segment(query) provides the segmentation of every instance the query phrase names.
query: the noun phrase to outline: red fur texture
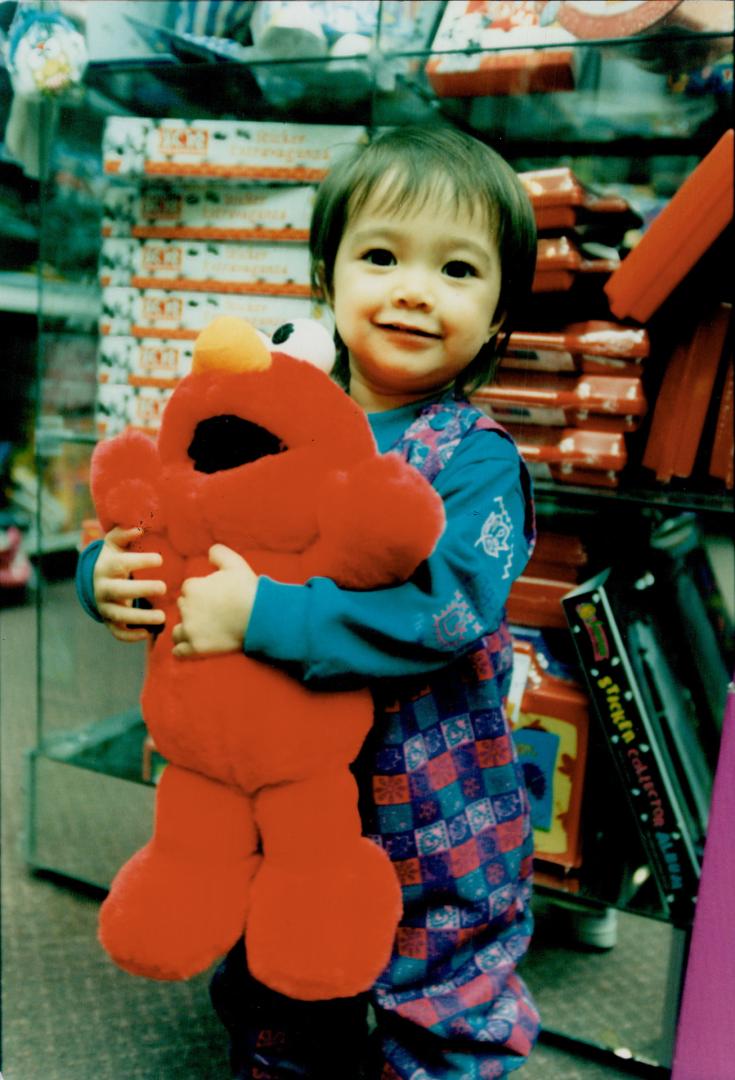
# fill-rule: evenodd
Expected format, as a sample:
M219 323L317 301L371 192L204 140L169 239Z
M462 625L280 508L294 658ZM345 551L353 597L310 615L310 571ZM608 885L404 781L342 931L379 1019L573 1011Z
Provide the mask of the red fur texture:
M142 700L144 720L167 762L157 793L155 830L151 839L117 874L100 914L100 941L118 965L132 973L160 979L185 979L207 968L245 933L248 962L255 977L292 998L317 999L352 995L370 987L388 961L401 908L400 885L385 853L361 835L355 784L349 769L373 721L369 691L312 691L277 668L237 653L181 661L173 658L171 632L178 619L176 600L183 579L212 571L206 555L212 543L224 543L244 555L256 571L291 584L326 575L348 589L400 583L431 553L444 524L442 501L418 473L395 455L379 456L365 415L323 372L280 351L248 368L248 356L264 348L248 324L218 319L199 336L193 373L181 381L165 408L158 443L132 431L100 445L93 456L91 484L102 526L141 524L145 531L140 547L164 553L166 627L151 644ZM277 437L280 451L216 471L197 472L189 452L201 421L224 416L246 419Z

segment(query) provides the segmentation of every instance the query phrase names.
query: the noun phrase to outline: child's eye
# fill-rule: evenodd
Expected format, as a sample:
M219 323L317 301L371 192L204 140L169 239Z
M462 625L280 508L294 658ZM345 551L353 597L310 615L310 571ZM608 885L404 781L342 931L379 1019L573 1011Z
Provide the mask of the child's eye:
M374 248L366 251L362 257L364 261L377 266L389 266L395 264L395 258L388 249Z
M462 278L466 277L477 276L477 272L471 264L462 260L450 260L444 267L444 273L453 278Z

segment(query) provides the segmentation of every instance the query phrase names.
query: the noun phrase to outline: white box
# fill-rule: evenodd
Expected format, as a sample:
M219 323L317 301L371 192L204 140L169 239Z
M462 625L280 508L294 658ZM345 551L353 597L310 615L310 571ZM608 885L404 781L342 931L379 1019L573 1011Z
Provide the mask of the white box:
M129 285L137 288L170 288L183 291L234 292L307 297L311 295L309 248L303 244L275 244L271 243L166 239L106 238L102 244L99 275L103 287Z
M331 332L333 323L330 311L326 306L315 301L299 297L280 297L233 293L188 293L155 289L145 290L114 286L103 290L100 333L106 335L194 339L217 315L229 315L246 319L270 337L280 325L298 318L312 318L323 322Z
M280 182L316 183L322 179L339 155L358 142L366 140L366 130L363 126L251 122L230 120L191 120L162 118L110 117L106 123L103 138L103 168L106 174L124 176L175 176L261 180Z
M133 386L173 387L191 370L194 348L193 342L187 339L141 338L126 336L102 336L99 342L97 374L99 384L125 384Z
M180 182L171 184L144 181L139 185L107 184L103 202L102 235L112 237L171 238L225 240L308 241L315 191L313 185L258 185L235 183Z
M95 408L95 426L97 435L101 437L107 437L118 434L127 427L128 402L133 390L126 384L115 384L98 384Z
M146 386L139 387L121 384L99 384L95 414L95 424L97 435L101 437L108 437L131 427L147 433L154 434L159 430L162 412L174 389Z

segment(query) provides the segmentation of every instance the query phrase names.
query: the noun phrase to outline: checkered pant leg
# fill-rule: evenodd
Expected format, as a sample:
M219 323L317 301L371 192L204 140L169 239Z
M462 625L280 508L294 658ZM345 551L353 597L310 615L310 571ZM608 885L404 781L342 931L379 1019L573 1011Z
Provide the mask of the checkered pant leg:
M528 800L501 699L502 681L494 676L499 660L485 649L482 657L469 657L424 688L379 707L378 719L358 766L363 794L362 811L365 831L389 853L402 884L404 911L390 962L374 989L373 998L383 1036L381 1080L470 1080L505 1076L522 1065L538 1037L539 1018L529 992L515 969L528 948L532 927L530 904L533 849Z

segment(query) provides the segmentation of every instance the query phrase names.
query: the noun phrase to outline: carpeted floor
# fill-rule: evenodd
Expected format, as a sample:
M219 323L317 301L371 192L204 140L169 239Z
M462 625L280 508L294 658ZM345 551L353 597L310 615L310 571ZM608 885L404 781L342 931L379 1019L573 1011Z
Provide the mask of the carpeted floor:
M225 1039L209 1007L206 975L184 984L160 984L132 978L114 968L99 948L95 935L100 892L29 871L24 844L31 826L27 805L26 753L35 741L37 656L33 604L0 609L0 715L2 744L2 1066L4 1080L228 1080ZM534 946L524 972L536 995L546 1025L583 1039L634 1050L637 1056L659 1061L666 1056L667 966L672 934L666 925L623 914L618 944L608 953L579 952L561 938L553 921L540 917ZM43 656L49 723L60 730L84 724L135 701L141 654L114 642L78 610L70 581L63 580L48 586ZM52 856L64 844L92 866L105 864L109 852L145 837L147 808L115 817L106 801L87 794L84 784L59 784L36 821L36 833L48 831ZM526 1080L609 1080L631 1074L576 1052L541 1043L520 1075Z

